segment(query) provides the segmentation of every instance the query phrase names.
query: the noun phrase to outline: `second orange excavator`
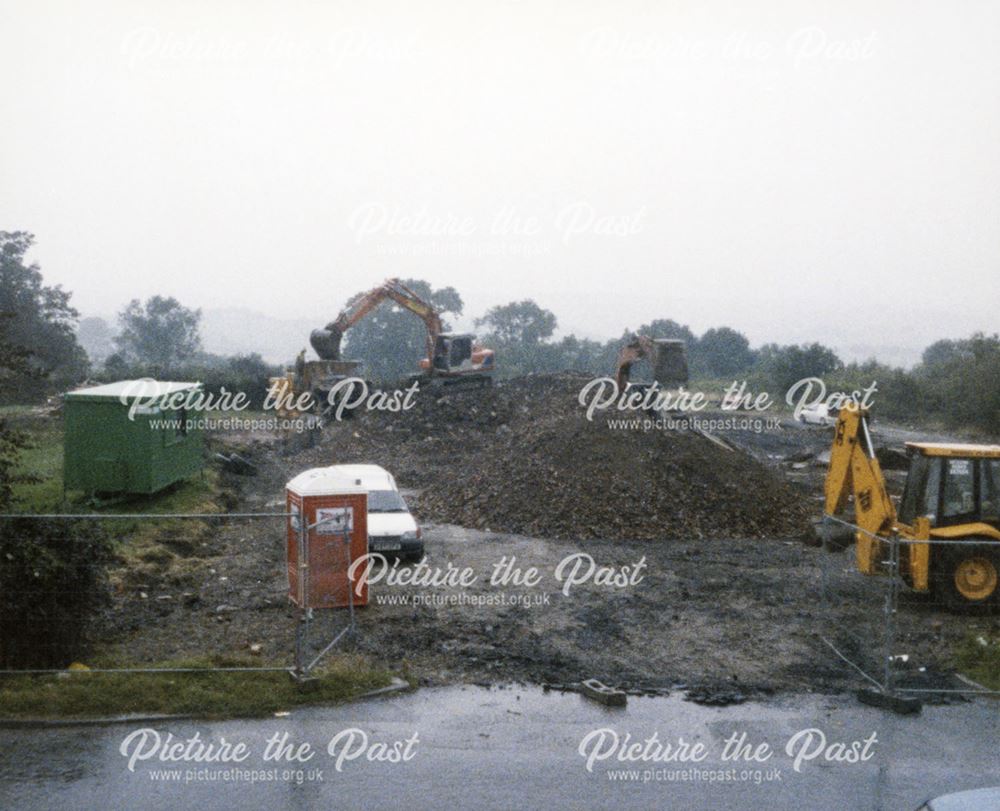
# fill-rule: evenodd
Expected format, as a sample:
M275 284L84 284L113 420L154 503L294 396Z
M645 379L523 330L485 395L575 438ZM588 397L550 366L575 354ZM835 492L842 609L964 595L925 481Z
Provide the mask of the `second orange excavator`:
M684 340L651 338L645 335L632 335L621 347L616 364L615 379L620 393L624 393L629 386L642 385L628 382L633 365L641 361L648 361L651 368L653 380L666 387L670 387L688 382L688 369L686 357L686 346Z

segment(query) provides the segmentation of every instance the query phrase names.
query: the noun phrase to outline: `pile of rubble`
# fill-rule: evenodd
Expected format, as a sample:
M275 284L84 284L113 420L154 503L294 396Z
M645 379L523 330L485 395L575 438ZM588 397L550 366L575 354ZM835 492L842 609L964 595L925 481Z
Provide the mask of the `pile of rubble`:
M321 451L327 462L377 462L393 472L401 483L421 488L417 509L422 518L464 526L552 538L642 539L795 536L808 530L809 507L800 493L767 467L743 453L726 449L687 431L611 429L603 416L589 422L576 397L587 379L567 374L525 377L484 390L450 390L422 393L413 410L395 414L364 413L347 423L333 427Z

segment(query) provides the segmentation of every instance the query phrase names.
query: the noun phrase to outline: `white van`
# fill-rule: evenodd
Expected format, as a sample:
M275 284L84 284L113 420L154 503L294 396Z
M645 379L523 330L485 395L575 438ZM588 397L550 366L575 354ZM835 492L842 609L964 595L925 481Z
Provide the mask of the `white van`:
M368 491L368 551L394 555L409 560L418 560L423 557L424 549L421 531L399 491L393 476L380 466L368 464L336 465L331 468L343 477L353 481Z

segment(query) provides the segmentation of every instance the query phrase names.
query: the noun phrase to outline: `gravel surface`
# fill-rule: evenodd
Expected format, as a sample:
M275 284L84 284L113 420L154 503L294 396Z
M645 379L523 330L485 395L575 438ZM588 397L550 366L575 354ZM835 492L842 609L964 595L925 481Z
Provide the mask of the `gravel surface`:
M528 379L487 392L438 395L404 416L366 414L324 430L311 448L269 436L218 435L216 450L237 451L259 466L255 478L222 474L224 507L229 511L282 509L284 483L308 467L370 461L393 471L424 529L428 569L472 569L477 579L468 589L374 583L371 604L359 612L360 635L353 647L425 684L527 682L560 686L592 677L635 692L683 691L699 702L723 703L777 691L838 691L859 685L859 679L822 643L821 635L873 671L879 667L884 581L857 574L850 551L836 555L802 543L802 525L819 510L817 473L795 485L784 481L790 464L766 459L808 456L826 441L817 431L786 432L780 437L732 436L757 455L728 452L695 435L610 432L575 415L572 400L579 379ZM167 531L143 569L126 573L102 634L140 662L258 651L262 662L291 663L297 614L288 604L282 518ZM908 667L926 675L948 670L953 645L970 631L996 621L950 616L916 595L904 595L898 617L897 648L910 654ZM574 554L612 573L641 566L642 580L620 588L588 580L564 595L555 570ZM513 558L518 568L536 567L542 578L537 586L489 583L494 567ZM319 649L346 620L341 611L317 611L310 646ZM418 573L412 563L396 571Z
M658 539L671 536L704 537L761 537L805 533L809 525L809 506L802 490L792 487L773 471L744 451L728 451L701 436L682 430L609 429L606 415L589 422L575 398L586 379L569 374L526 377L485 390L450 390L422 393L414 409L400 414L362 413L348 425L331 426L328 443L316 459L342 461L374 461L394 471L398 477L422 489L419 508L427 518L463 526L560 539ZM607 413L613 418L636 416L628 412Z

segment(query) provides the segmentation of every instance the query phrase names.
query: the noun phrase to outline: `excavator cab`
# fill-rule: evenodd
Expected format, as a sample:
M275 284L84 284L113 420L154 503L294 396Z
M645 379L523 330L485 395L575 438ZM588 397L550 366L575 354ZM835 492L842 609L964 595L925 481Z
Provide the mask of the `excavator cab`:
M491 374L494 369L494 352L490 349L484 349L476 343L474 334L440 333L435 336L432 356L429 363L426 358L419 363L425 372L431 372L431 380L437 378L449 385L459 382L470 382L482 386L489 386L492 382Z
M434 352L434 370L445 372L462 369L463 365L471 363L473 348L473 336L466 334L455 334L443 333L436 336Z

